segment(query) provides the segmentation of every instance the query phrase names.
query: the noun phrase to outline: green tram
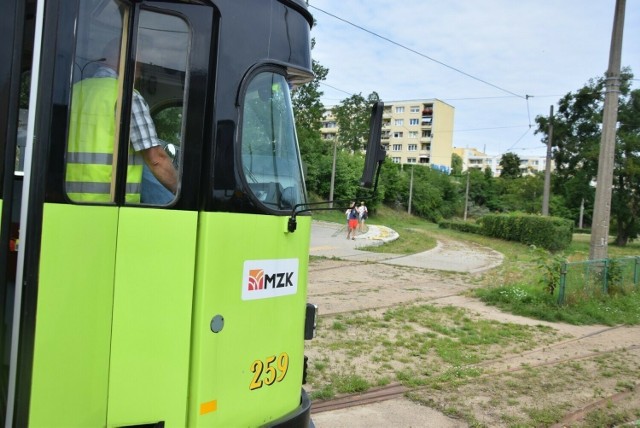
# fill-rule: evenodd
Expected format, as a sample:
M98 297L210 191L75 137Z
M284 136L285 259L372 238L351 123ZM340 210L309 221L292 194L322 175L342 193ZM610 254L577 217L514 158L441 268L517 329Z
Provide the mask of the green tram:
M6 427L85 427L310 426L310 402L302 387L305 374L304 340L313 337L316 307L306 303L310 217L296 215L308 210L290 95L291 89L312 79L309 33L313 20L303 0L199 0L169 1L83 0L4 0L0 23L4 37L0 49L0 297L1 325L0 406ZM379 138L372 137L362 182L370 185L379 156ZM380 105L372 117L372 129L379 128Z

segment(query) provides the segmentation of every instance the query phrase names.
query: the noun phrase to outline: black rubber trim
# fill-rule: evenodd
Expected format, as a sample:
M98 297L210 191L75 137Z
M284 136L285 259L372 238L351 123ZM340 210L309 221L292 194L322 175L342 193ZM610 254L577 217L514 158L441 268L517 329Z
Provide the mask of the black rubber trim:
M301 389L301 399L299 407L283 417L264 425L264 427L275 428L304 428L313 427L310 417L311 406L311 402L305 390Z

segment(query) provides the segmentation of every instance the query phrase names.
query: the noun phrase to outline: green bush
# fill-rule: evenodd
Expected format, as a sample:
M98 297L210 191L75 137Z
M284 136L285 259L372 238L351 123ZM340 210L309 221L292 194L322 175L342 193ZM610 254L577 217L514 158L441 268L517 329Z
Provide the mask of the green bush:
M443 220L438 223L440 228L447 229L455 230L469 233L482 234L482 227L478 224L473 222L453 221Z
M515 241L544 248L550 251L558 251L567 248L571 242L573 231L573 223L569 220L556 217L551 217L517 213L513 214L486 215L477 221L482 225L482 231L485 235L511 241Z

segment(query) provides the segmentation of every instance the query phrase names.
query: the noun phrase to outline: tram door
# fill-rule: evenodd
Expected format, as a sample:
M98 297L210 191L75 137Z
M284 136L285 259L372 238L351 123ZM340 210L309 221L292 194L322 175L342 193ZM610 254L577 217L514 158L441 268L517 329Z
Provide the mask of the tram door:
M190 339L198 213L194 202L199 192L201 150L208 136L205 118L210 77L209 64L214 14L212 7L199 4L110 0L48 1L43 24L42 59L34 134L38 137L30 163L24 168L31 184L20 191L28 192L28 204L21 206L24 223L7 229L3 211L3 236L19 227L27 238L19 250L25 252L22 301L18 302L20 331L9 346L5 339L2 352L17 348L14 368L15 386L8 382L6 404L16 426L127 426L162 422L170 426L186 425L189 372ZM147 123L153 120L156 136Z
M19 226L21 191L23 179L25 141L28 109L28 93L22 89L28 88L30 78L29 67L31 63L31 57L34 27L35 0L3 2L0 24L5 36L0 44L0 110L0 417L2 422L6 413L9 387L9 369L17 261L19 245Z

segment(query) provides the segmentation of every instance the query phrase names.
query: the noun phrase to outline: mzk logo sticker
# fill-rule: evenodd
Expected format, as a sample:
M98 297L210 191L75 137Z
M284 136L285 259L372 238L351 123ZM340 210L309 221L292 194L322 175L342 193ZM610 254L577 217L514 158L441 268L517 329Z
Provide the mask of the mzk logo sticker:
M242 300L249 300L269 298L295 294L297 293L298 283L298 273L299 263L298 259L280 259L278 260L252 260L244 262L242 289Z

